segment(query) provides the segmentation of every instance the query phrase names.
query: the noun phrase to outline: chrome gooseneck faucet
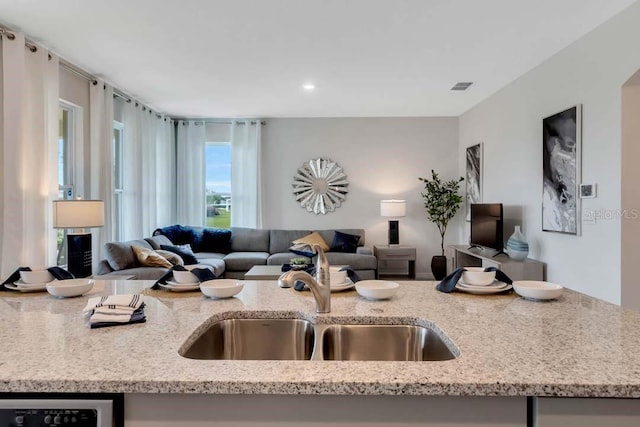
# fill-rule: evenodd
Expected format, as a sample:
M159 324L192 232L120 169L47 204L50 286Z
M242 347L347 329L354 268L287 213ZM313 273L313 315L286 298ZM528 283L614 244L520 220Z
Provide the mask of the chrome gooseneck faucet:
M291 270L282 274L278 280L279 286L285 288L292 287L296 281L300 281L309 287L316 301L316 312L321 313L329 313L331 307L330 274L329 263L322 248L318 245L314 243L313 247L317 255L315 263L315 278L303 271L297 271Z

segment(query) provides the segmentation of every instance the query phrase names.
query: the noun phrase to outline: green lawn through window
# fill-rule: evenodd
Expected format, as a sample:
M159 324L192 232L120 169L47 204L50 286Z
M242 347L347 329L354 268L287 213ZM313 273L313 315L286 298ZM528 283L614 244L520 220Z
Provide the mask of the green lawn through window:
M206 227L225 228L230 228L230 210L228 213L225 209L220 209L219 212L221 214L214 216L206 218Z

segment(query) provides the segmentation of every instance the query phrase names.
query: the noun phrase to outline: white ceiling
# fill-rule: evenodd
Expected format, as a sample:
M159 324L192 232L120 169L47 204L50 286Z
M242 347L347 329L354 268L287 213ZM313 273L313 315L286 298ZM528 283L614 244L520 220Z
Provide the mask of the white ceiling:
M0 22L53 50L67 60L96 75L161 112L184 117L329 117L352 116L458 116L631 4L636 0L185 0L179 2L155 0L0 0ZM449 89L458 81L476 82L467 92L453 92ZM301 85L312 81L318 88L312 93L305 92Z

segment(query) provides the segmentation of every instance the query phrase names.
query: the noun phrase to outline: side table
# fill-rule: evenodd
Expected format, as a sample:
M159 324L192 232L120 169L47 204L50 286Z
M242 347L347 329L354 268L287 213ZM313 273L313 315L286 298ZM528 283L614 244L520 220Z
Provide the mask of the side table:
M416 254L416 249L417 248L405 245L374 245L374 254L378 261L408 261L408 277L415 280L416 274L415 268Z

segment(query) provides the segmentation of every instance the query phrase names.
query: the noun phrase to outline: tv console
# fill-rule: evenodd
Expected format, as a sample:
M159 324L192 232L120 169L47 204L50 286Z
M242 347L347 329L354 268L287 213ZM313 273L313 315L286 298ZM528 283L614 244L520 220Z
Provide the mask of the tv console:
M514 260L510 258L506 254L490 249L473 247L469 249L469 245L452 245L447 247L452 263L452 270L460 267L473 266L486 268L491 267L496 267L502 271L513 280L544 280L545 272L545 263L528 258L521 261Z

